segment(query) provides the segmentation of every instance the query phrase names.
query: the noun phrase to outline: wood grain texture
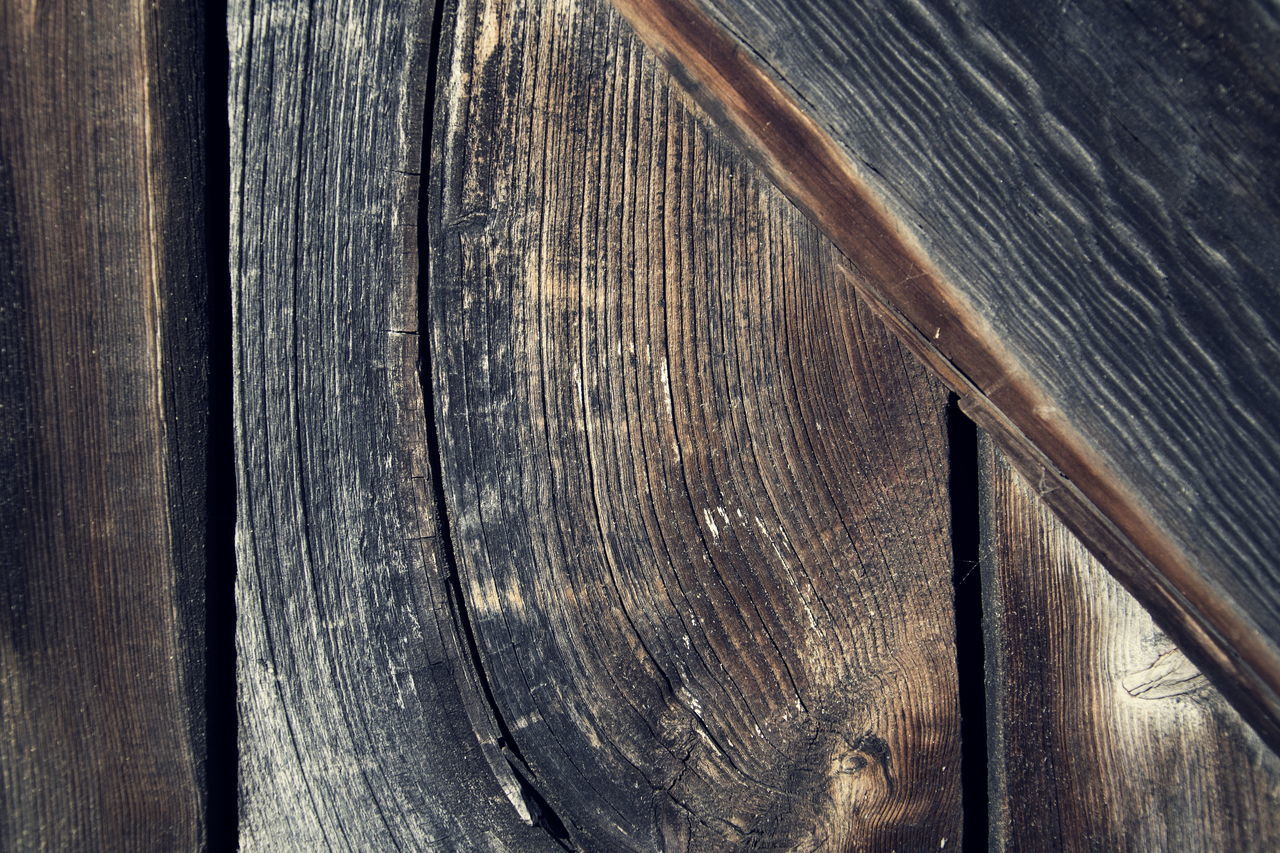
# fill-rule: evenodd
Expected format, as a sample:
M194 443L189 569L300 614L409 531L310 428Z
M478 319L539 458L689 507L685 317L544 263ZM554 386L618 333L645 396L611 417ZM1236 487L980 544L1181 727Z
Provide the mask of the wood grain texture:
M943 392L853 293L840 254L707 123L605 5L591 1L466 0L446 33L434 140L430 285L431 369L451 537L483 667L516 762L567 827L572 844L588 850L925 849L959 846L959 755Z
M983 580L987 645L992 838L994 850L1268 850L1280 846L1280 758L1267 748L1132 598L1043 505L1036 492L987 439L982 448Z
M493 727L473 676L440 549L422 389L418 373L417 294L418 191L431 10L418 4L338 0L312 3L247 0L229 6L232 163L231 216L238 519L237 641L240 727L241 843L244 850L556 850L548 835L521 822L481 750L475 731Z
M1280 210L1273 164L1280 161L1280 21L1265 3L1074 3L1033 10L989 1L841 4L827 0L616 0L636 27L860 269L862 286L941 376L1000 425L1000 439L1020 456L1032 455L1055 487L1045 496L1219 683L1272 744L1280 744L1280 585L1274 555L1280 548L1280 442L1275 425L1280 405L1280 315L1272 309L1280 252L1274 237Z
M205 340L206 273L200 212L203 192L201 4L9 2L0 7L0 395L0 720L0 850L195 850L202 844L204 543L207 422Z

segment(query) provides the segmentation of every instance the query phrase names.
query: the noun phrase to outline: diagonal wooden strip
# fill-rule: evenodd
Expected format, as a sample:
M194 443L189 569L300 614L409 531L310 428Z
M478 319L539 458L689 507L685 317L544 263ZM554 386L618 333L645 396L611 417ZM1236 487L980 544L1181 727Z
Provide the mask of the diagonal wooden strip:
M1276 318L1267 281L1277 274L1273 235L1279 207L1264 172L1274 160L1280 79L1265 47L1276 42L1277 25L1257 4L1241 3L1234 18L1181 2L1131 16L1127 7L1096 3L1031 18L970 2L950 11L941 4L834 4L672 0L616 0L639 34L847 255L868 298L892 313L909 342L940 376L1003 426L998 435L1017 457L1037 456L1059 511L1172 632L1273 746L1280 744L1280 592L1273 555L1279 550L1280 444L1273 426L1280 403ZM1182 39L1181 52L1165 58L1173 70L1129 61L1128 45ZM1149 146L1164 143L1199 179L1189 186L1152 156ZM1127 105L1134 128L1104 118ZM1216 136L1197 133L1198 122L1214 123ZM1197 212L1207 203L1219 207L1212 218Z
M841 255L692 108L606 5L586 0L466 0L442 60L431 199L430 362L452 539L481 658L515 758L582 850L950 849L959 848L961 816L944 390L890 337L840 272Z

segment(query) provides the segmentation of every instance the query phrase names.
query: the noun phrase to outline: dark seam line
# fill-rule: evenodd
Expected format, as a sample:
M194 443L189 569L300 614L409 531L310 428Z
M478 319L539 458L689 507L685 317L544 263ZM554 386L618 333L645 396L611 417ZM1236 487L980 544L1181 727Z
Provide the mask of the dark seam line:
M952 537L956 651L961 747L961 789L964 851L987 851L989 836L987 774L987 740L982 577L979 568L981 534L980 523L978 435L976 425L960 411L958 394L952 393L948 395L946 412L949 464L949 493Z
M239 845L238 722L236 699L235 599L236 565L235 545L236 495L233 417L232 322L230 264L230 186L228 10L226 0L205 0L203 25L204 129L205 146L203 236L206 259L208 345L207 386L209 412L206 465L205 688L205 826L208 851L235 851Z

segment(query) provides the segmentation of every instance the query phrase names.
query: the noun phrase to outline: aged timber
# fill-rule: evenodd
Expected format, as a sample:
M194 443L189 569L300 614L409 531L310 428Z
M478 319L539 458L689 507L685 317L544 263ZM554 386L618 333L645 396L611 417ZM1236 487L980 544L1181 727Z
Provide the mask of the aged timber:
M1280 842L1280 757L1269 751L1138 605L1046 508L1031 486L987 440L982 452L983 579L989 703L992 850L1150 850L1223 851L1275 849Z
M244 849L558 850L551 837L522 821L490 764L499 749L482 732L493 727L472 670L441 546L418 364L418 191L432 9L418 3L256 1L230 4L232 173L231 256L235 318L235 415L238 491L238 633L242 845ZM508 768L502 779L517 800L519 789Z
M1024 466L1043 478L1042 496L1154 613L1273 746L1280 742L1280 489L1280 313L1273 310L1280 269L1280 180L1280 19L1264 3L1078 3L1035 9L991 2L841 3L823 0L616 0L638 31L852 260L865 293Z
M205 356L206 268L200 211L204 184L201 4L118 2L90 4L57 1L0 5L0 435L0 850L196 850L203 844L205 493L207 418Z
M466 0L443 40L431 191L430 367L451 537L480 656L515 764L546 798L574 844L586 850L956 849L960 842L959 754L943 391L855 295L839 253L693 108L605 3Z

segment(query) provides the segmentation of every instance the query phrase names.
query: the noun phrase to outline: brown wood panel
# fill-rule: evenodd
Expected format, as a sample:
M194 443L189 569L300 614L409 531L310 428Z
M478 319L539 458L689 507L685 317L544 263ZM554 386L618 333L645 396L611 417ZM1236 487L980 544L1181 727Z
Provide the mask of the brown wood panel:
M993 850L1168 850L1191 851L1270 850L1280 846L1280 758L1269 750L1142 609L1046 508L1034 487L1021 477L988 438L982 442L983 583L988 672L991 814Z
M425 96L430 78L431 6L353 0L239 0L230 4L231 225L236 433L241 839L244 850L557 850L549 836L521 822L502 785L520 802L518 785L487 732L494 727L470 666L466 636L441 551L419 360L417 289L419 178Z
M1280 549L1280 433L1280 327L1273 306L1280 254L1275 234L1280 215L1275 166L1280 160L1280 19L1265 2L1078 2L1042 8L987 0L843 3L836 0L616 0L639 32L859 268L868 298L881 301L908 343L994 427L1004 445L1056 483L1045 498L1161 620L1273 745L1280 745L1280 581L1274 556Z
M201 4L5 2L0 11L0 483L0 850L195 850L203 844L203 622L206 443L206 275L200 212L204 187Z
M541 793L576 845L589 850L934 849L959 847L961 814L944 391L889 334L853 289L839 253L714 130L605 4L589 1L466 0L443 41L431 194L430 365L451 541L479 651L512 765Z

